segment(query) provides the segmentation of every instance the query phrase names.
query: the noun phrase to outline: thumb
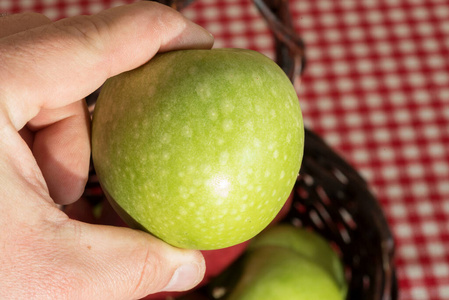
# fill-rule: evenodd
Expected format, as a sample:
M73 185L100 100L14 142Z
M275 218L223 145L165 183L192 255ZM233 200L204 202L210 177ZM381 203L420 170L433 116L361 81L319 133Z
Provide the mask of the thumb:
M71 220L75 226L69 226L69 230L74 230L73 234L78 237L77 241L75 257L82 273L78 277L88 281L82 281L82 286L73 286L69 293L69 299L138 299L150 294L162 291L184 291L192 288L202 280L205 270L204 258L199 251L181 249L173 247L146 233L126 228L89 224Z

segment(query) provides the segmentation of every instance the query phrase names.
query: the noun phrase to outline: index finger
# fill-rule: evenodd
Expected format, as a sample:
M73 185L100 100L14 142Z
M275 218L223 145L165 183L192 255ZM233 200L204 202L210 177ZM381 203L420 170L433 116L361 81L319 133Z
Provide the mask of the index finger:
M153 57L157 52L189 48L211 48L214 39L206 30L188 20L171 8L152 2L140 2L130 5L113 8L92 16L79 16L62 20L0 39L0 83L0 102L9 119L16 129L20 129L43 108L58 108L79 100L98 88L107 78L140 66Z

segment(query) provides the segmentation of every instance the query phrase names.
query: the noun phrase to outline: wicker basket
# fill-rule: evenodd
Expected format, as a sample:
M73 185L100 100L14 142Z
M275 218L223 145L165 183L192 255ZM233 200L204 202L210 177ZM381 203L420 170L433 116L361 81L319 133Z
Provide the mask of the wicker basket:
M316 134L306 128L305 133L305 145L303 163L295 185L293 201L289 212L283 221L297 226L310 227L331 242L338 249L346 268L346 273L349 284L347 300L396 300L399 295L394 263L394 240L382 210L363 178ZM305 66L305 49L303 41L294 31L287 0L252 0L266 21L272 32L275 44L276 61L289 77L293 83L300 78ZM93 202L103 201L103 194L95 176L93 168L84 196ZM194 292L188 299L217 299L212 290L206 286ZM159 2L180 10L190 4L194 0L160 0ZM91 104L95 102L97 94L93 94L87 99Z

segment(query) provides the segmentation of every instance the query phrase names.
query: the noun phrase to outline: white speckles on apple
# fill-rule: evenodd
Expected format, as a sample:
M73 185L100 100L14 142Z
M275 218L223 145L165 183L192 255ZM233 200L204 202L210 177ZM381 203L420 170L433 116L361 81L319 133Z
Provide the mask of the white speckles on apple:
M256 148L260 148L262 144L262 143L258 138L254 138L253 140L253 144Z
M218 112L216 108L210 108L208 111L208 116L210 120L214 121L218 119Z
M225 79L230 83L232 84L236 82L238 82L239 78L240 77L236 76L236 72L232 70L233 71L229 71L224 74Z
M244 126L245 130L250 132L254 131L254 124L252 120L247 120L249 121L245 122Z
M205 83L201 82L196 87L196 92L202 100L209 99L211 96L211 89L209 85Z
M200 206L197 207L196 210L195 214L198 216L203 216L205 212L205 207L200 205ZM199 220L202 221L204 220Z
M181 132L182 136L183 136L187 138L191 138L193 133L193 132L190 126L186 125L184 127L183 125Z
M272 173L268 170L265 170L264 175L264 177L268 178L271 174Z
M277 193L277 190L275 190L277 189L273 190L271 195L274 197Z
M188 189L184 186L180 185L182 186L179 186L178 191L179 189L179 194L185 199L189 198L188 197Z
M285 176L285 172L283 169L280 174L280 175L279 179L282 180Z
M138 140L139 140L141 136L140 131L136 130L135 130L132 136L133 136L133 139Z
M130 157L129 154L124 154L123 156L123 160L126 162L129 162L130 161ZM124 169L124 171L129 172L130 170L129 166L126 166Z
M227 151L224 151L220 153L219 161L220 165L226 165L228 163L230 155L229 154Z
M273 154L273 158L276 159L279 157L279 151L278 150L274 150Z
M162 159L165 161L169 160L170 158L170 153L168 152L164 152L162 155Z
M147 156L143 156L140 160L140 164L143 165L147 164L148 162L148 157Z
M167 111L163 111L161 116L163 121L170 121L172 116L171 117L171 113Z
M187 174L191 174L190 175L194 173L196 169L197 168L193 165L188 165L186 169L187 169Z
M272 109L271 111L270 109L270 115L273 119L277 117L277 115L276 110Z
M230 114L234 111L235 107L232 101L228 100L224 100L220 105L221 110L224 115L228 115Z
M224 232L226 228L225 229L225 224L222 222L221 222L217 224L216 229L219 232ZM219 218L223 218L222 214L221 216L220 214Z
M233 128L233 121L231 119L227 119L223 121L223 130L226 132L228 132L232 130Z
M288 133L286 139L286 141L289 145L291 143L292 137L291 133Z
M132 122L132 126L134 130L138 131L141 124L137 121L133 121L135 122Z
M161 138L160 140L162 144L166 144L170 143L171 139L171 134L167 133L164 133Z

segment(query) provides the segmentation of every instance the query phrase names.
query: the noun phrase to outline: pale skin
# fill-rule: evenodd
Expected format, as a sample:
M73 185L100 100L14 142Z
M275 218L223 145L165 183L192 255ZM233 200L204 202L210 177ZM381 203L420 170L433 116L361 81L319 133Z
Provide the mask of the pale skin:
M98 88L107 78L142 65L157 53L176 49L212 47L213 38L207 31L192 23L170 8L155 3L143 2L104 11L98 15L70 18L54 22L39 14L30 13L0 17L0 236L0 299L136 299L161 291L190 289L202 280L205 269L204 259L199 251L176 249L148 234L127 228L87 224L69 218L58 208L58 204L71 204L79 199L87 179L90 151L89 133L90 122L83 98Z

